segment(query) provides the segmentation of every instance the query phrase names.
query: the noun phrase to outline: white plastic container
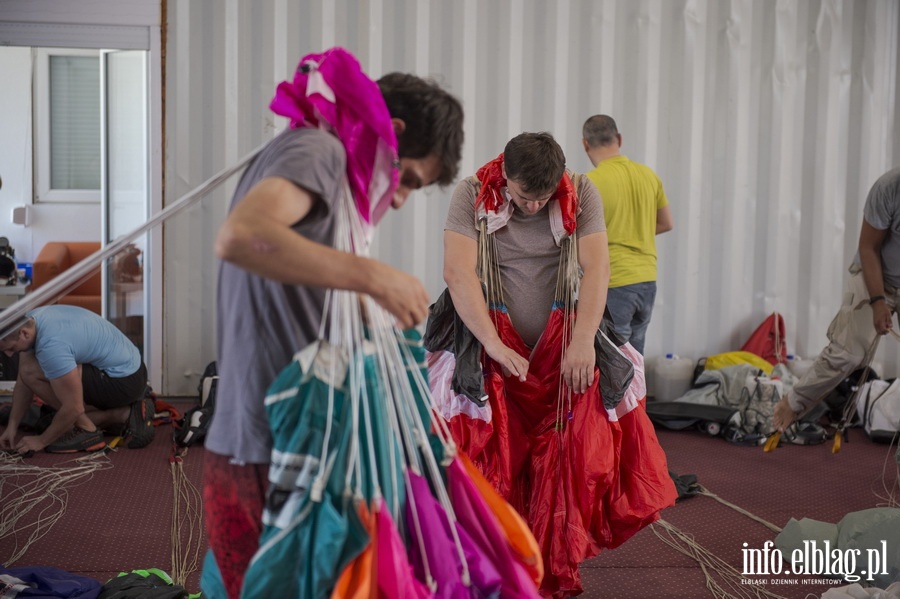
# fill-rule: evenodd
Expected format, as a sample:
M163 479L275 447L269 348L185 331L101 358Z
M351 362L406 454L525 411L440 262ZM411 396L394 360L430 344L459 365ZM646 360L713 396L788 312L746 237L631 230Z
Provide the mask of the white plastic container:
M672 401L684 395L692 386L694 369L694 363L692 359L678 357L677 355L667 354L664 358L660 358L655 365L655 398L659 401Z
M798 356L788 354L786 363L788 370L799 380L812 366L815 360L809 359L804 359Z
M656 382L655 371L657 362L664 358L660 356L655 356L653 357L645 357L644 361L645 375L645 380L648 400L651 399L655 399Z

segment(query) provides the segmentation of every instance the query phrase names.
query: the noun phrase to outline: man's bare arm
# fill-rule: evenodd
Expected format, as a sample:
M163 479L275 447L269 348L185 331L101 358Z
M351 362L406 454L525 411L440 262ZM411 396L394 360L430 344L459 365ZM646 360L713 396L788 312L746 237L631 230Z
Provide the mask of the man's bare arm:
M863 219L858 246L864 281L870 297L885 296L883 276L883 267L881 259L881 248L889 231L876 229ZM892 316L890 308L884 300L872 303L873 319L873 325L878 334L885 334L893 328Z
M380 262L341 251L312 241L294 232L291 227L309 214L318 198L284 178L272 177L261 180L237 204L220 229L215 244L216 254L220 258L258 275L286 283L349 290L367 294L396 317L402 326L410 327L426 319L429 300L427 293L418 279Z
M674 225L670 207L671 206L667 205L657 210L656 229L656 234L658 235L672 230Z
M573 328L572 337L562 362L562 376L567 385L576 393L583 393L593 382L595 360L594 340L605 310L610 273L609 257L606 232L600 232L578 238L578 248L579 260L583 273L580 284L576 320Z

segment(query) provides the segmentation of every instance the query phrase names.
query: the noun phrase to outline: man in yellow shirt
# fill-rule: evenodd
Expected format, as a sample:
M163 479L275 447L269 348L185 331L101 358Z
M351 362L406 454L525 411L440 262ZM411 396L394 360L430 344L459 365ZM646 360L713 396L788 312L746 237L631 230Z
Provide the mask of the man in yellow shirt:
M606 217L611 273L607 301L614 329L636 349L643 354L646 332L651 316L656 294L657 262L655 236L674 228L668 201L658 176L647 166L633 162L621 154L622 137L612 117L605 115L596 115L588 118L583 127L583 146L594 167L587 175L599 189Z

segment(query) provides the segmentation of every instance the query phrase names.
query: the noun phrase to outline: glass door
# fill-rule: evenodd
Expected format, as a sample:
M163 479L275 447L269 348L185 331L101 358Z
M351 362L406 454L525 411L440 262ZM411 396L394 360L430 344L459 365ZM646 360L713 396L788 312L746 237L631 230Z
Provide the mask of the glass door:
M139 50L124 51L103 51L101 55L101 95L103 162L102 191L102 242L104 246L135 229L147 220L149 212L148 108L147 52ZM147 238L144 234L106 262L103 271L103 309L105 317L126 334L145 355L147 300L145 277L147 270Z

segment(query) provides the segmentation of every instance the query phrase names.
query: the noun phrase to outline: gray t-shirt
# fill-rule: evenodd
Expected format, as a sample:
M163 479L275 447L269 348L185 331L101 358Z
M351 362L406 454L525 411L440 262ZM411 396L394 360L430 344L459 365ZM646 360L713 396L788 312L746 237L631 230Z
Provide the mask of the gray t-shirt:
M895 168L881 176L873 185L868 195L864 209L864 218L873 228L881 230L888 230L881 252L882 265L884 282L895 289L900 289L900 168ZM857 255L856 263L860 263Z
M205 443L207 450L247 463L269 463L272 445L271 436L264 406L265 391L294 354L316 340L323 311L326 289L285 284L258 276L225 261L219 264L217 299L217 368L219 375L215 412ZM292 227L296 233L321 244L332 246L334 235L334 206L340 193L346 162L345 149L335 137L319 130L300 128L286 131L271 141L251 163L240 180L231 205L232 209L258 181L267 177L280 177L290 180L318 198L309 214Z
M504 297L512 324L527 345L534 346L543 331L552 308L561 249L556 245L551 228L547 205L540 212L530 216L516 208L508 224L494 233ZM453 195L444 229L478 239L474 204L480 185L468 177L458 184ZM579 208L577 216L577 235L581 237L606 230L601 199L596 186L585 176L576 177Z

